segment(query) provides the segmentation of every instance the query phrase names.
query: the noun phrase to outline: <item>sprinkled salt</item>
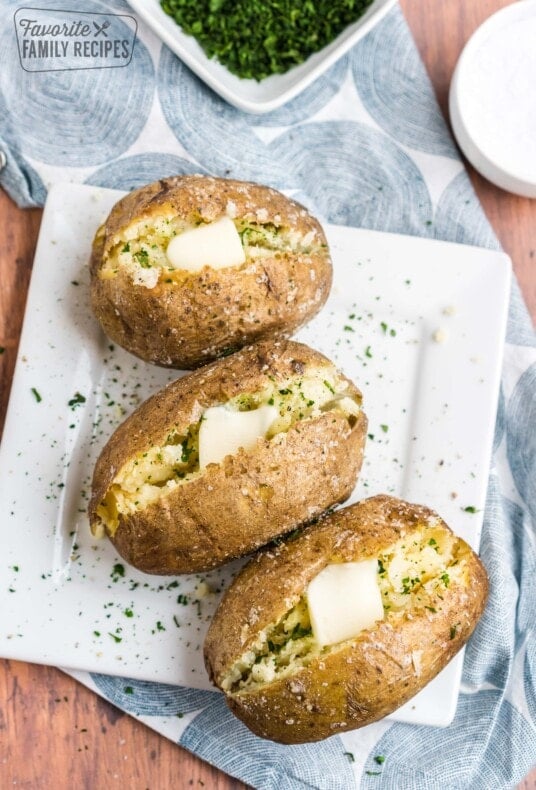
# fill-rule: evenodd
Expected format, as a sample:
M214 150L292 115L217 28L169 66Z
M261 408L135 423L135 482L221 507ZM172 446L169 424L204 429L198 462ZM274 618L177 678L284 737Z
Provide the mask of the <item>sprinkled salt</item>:
M443 328L439 328L432 333L432 338L437 344L442 344L446 342L448 338L448 333Z

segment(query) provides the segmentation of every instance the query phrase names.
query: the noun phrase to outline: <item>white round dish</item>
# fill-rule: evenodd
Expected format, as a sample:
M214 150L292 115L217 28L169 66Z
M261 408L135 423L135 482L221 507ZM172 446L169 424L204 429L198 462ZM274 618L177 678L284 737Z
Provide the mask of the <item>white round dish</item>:
M449 107L452 126L458 144L469 161L488 180L507 191L527 197L536 198L536 89L534 83L536 72L536 0L521 0L500 10L485 21L476 31L466 45L456 67L450 88Z

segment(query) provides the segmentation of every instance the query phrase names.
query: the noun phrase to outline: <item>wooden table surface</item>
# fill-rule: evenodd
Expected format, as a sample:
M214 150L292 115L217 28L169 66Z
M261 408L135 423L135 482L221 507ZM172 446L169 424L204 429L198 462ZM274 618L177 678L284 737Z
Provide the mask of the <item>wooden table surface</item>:
M242 786L103 701L57 669L11 661L0 661L0 788L18 787L62 790L75 787L96 790L123 786L135 790L204 786L221 790ZM5 350L0 356L0 432L3 424L16 356L27 290L41 214L40 210L19 210L0 190L0 344ZM464 43L479 23L496 10L510 3L506 0L401 0L403 8L435 87L442 108L446 114L448 85L455 63ZM512 256L515 271L533 318L536 314L536 202L515 197L499 190L472 172L473 183L503 247ZM536 770L519 787L536 789Z

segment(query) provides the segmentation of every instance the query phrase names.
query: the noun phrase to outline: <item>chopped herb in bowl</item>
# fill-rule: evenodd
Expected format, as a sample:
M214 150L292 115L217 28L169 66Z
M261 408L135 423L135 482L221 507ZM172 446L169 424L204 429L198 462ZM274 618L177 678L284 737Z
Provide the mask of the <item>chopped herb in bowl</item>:
M161 0L162 9L173 18L186 34L194 36L209 58L215 58L231 72L240 77L260 80L270 75L284 73L330 43L348 26L356 21L373 1L371 0L284 0L169 0Z

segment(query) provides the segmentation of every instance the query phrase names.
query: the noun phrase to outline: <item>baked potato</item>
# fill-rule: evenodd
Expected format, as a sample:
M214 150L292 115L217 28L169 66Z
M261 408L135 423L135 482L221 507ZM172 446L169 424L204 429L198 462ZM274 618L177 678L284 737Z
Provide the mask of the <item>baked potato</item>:
M129 193L117 203L95 236L90 264L91 302L95 315L110 338L135 355L157 365L191 370L260 339L287 336L318 313L328 296L332 279L332 267L326 239L319 222L301 205L270 188L258 184L201 176L178 176L162 180Z
M360 391L321 354L293 341L264 341L184 376L147 400L116 430L101 453L95 466L89 512L93 534L107 533L124 559L147 573L172 574L207 570L247 553L303 523L314 519L335 504L344 501L353 490L362 462L367 423Z
M429 682L467 641L485 607L488 587L486 572L477 556L432 510L387 496L377 496L333 513L295 537L260 552L234 580L217 609L206 638L204 653L207 670L213 683L224 692L231 709L256 735L286 744L309 742L367 725L393 712Z

